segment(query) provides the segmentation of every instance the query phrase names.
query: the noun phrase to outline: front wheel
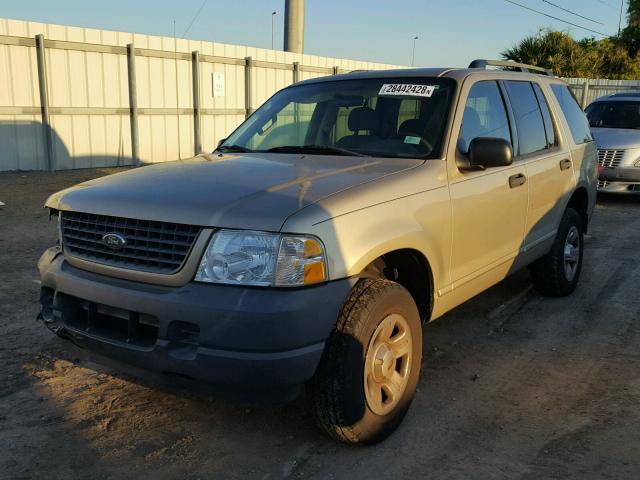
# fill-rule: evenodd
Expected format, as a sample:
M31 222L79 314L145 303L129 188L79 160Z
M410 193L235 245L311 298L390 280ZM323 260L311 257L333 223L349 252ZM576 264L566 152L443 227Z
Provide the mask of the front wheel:
M554 243L549 253L535 262L530 267L531 275L534 286L541 294L549 296L560 297L568 295L574 291L577 286L582 268L583 252L583 229L582 218L575 209L567 208L560 223Z
M348 443L376 443L390 435L401 422L409 407L419 379L422 355L422 332L419 314L413 299L407 290L399 284L383 279L362 279L355 285L346 301L335 328L328 341L316 374L308 386L308 396L312 412L320 428L333 437Z

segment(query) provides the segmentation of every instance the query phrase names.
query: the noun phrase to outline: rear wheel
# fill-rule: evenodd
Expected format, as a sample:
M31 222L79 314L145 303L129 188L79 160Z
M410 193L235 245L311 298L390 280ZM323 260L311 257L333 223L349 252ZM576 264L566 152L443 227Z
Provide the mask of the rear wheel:
M581 272L583 255L583 228L581 216L573 208L567 208L562 219L551 251L545 256L533 263L530 268L533 283L535 288L543 295L558 297L565 296L573 292L577 286Z
M320 428L333 437L349 443L375 443L381 441L393 432L401 422L412 400L420 374L422 346L422 332L420 319L416 305L408 291L399 284L384 279L362 279L354 286L344 306L334 331L328 340L318 371L308 386L308 395L312 412Z

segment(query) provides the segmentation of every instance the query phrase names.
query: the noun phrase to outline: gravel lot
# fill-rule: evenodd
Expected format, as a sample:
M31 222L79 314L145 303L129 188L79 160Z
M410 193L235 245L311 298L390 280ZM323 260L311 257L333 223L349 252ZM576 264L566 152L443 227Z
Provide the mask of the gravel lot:
M54 336L36 321L39 287L35 264L41 252L55 240L55 227L41 207L48 194L78 182L115 171L104 169L47 174L37 173L0 174L0 239L0 479L44 478L232 479L325 478L541 479L554 478L600 479L638 479L640 470L640 198L601 197L586 248L582 282L576 293L565 299L544 299L531 290L526 272L518 274L424 328L425 372L411 410L400 429L388 441L373 447L349 447L332 443L315 430L300 400L288 405L252 407L231 403L168 378L142 378L135 372L97 363L96 359Z

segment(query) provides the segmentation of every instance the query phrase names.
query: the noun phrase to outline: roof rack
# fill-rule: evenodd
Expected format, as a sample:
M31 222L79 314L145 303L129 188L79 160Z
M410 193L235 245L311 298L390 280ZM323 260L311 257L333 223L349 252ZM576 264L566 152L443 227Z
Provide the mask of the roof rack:
M525 73L536 73L549 76L554 76L553 72L552 70L526 64L509 61L478 59L477 59L470 63L469 68L480 68L485 69L489 66L501 67L504 69L513 69L513 70Z

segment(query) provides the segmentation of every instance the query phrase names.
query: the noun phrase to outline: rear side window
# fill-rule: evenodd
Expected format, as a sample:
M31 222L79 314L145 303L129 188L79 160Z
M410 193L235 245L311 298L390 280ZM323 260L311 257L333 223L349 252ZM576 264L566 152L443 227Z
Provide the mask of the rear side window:
M566 85L556 84L552 84L551 88L560 106L569 126L574 143L579 144L587 143L593 140L590 130L588 121L586 116L573 96Z
M504 139L511 143L512 141L508 118L505 107L503 98L497 83L493 81L480 81L472 86L466 102L458 144L458 149L463 153L467 154L470 143L474 138L495 137Z
M544 95L539 85L535 83L533 83L534 90L536 94L543 117L547 140L548 147L556 146L556 137L552 118L548 104Z
M547 136L542 113L536 96L531 83L522 81L507 81L506 84L511 105L513 110L518 136L518 154L522 156L542 151L548 148Z

